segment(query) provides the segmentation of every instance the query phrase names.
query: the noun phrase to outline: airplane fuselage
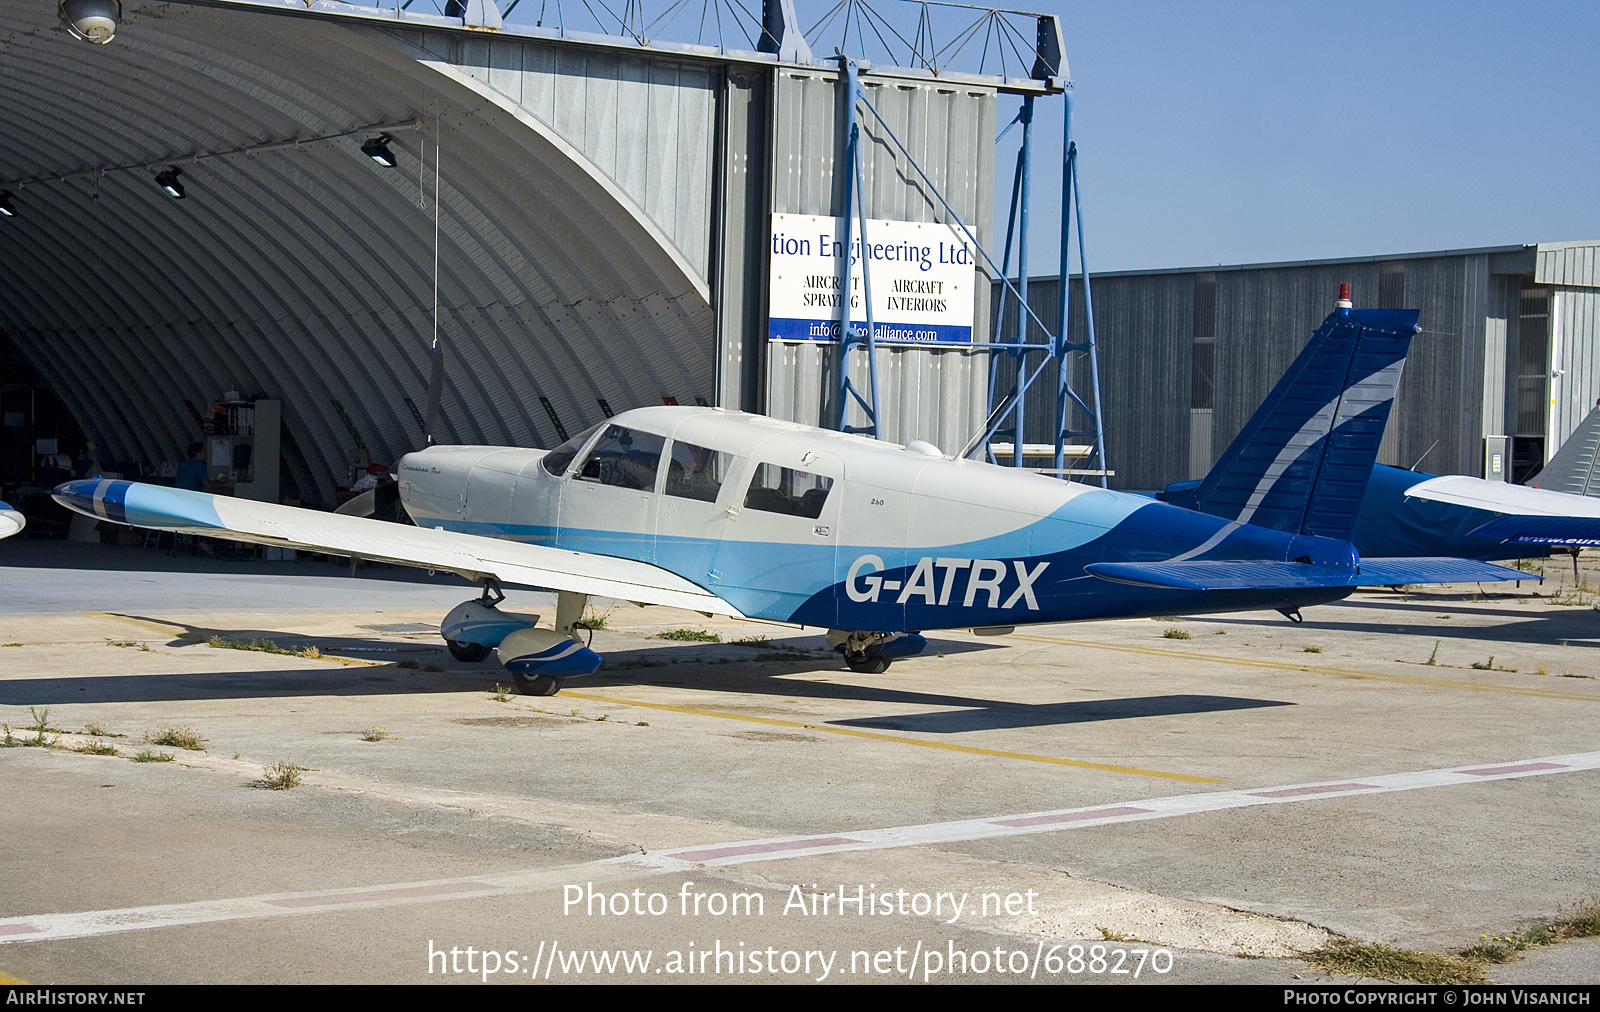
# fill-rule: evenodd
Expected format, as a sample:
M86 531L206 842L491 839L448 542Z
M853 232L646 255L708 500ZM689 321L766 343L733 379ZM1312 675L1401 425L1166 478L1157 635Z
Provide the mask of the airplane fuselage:
M719 409L659 407L628 411L550 451L481 446L440 446L407 455L397 464L402 500L417 525L649 562L705 588L751 617L822 627L892 632L965 627L997 627L1078 619L1302 607L1344 598L1349 587L1187 591L1115 584L1084 572L1092 563L1188 560L1299 560L1353 566L1350 544L1234 523L1148 499L971 460L954 460L870 439Z

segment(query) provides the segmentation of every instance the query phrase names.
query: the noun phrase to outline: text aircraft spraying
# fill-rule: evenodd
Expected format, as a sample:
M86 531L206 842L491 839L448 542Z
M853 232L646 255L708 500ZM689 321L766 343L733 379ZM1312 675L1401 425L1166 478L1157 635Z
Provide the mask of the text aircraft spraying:
M440 629L457 658L478 660L494 648L524 693L552 694L566 678L596 671L602 659L570 635L590 595L825 628L830 642L855 671L875 672L926 647L922 631L961 628L1000 633L1020 624L1272 608L1297 619L1299 608L1344 598L1357 586L1518 579L1524 572L1458 559L1361 559L1348 539L1414 330L1415 312L1339 309L1327 319L1253 420L1285 434L1276 454L1242 456L1224 469L1222 496L1236 502L1225 517L973 460L950 459L926 443L897 444L716 408L650 407L626 411L549 451L486 446L437 446L406 455L397 463L401 498L416 527L121 481L75 480L55 490L63 505L115 522L444 570L484 583L484 595L452 610ZM559 594L553 630L497 608L502 583L555 589Z

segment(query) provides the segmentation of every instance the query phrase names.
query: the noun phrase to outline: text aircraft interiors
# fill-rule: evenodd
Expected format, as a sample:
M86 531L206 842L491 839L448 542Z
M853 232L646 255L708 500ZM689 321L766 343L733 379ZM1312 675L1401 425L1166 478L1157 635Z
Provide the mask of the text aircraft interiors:
M485 584L484 595L447 615L440 631L460 659L482 658L493 648L525 693L553 694L567 677L594 672L602 659L570 635L590 595L824 628L853 670L875 672L926 647L921 631L960 628L999 632L1021 624L1274 608L1297 620L1300 607L1339 600L1359 586L1519 579L1521 571L1459 559L1362 559L1348 539L1416 325L1415 311L1339 309L1329 316L1257 415L1262 424L1289 432L1278 454L1233 459L1218 495L1236 503L1228 518L974 460L946 458L928 443L895 444L717 408L653 407L629 410L549 451L489 446L436 446L406 455L399 463L401 500L419 528L116 480L81 479L58 487L55 498L72 509L114 522L447 570ZM497 609L502 582L559 591L554 630Z

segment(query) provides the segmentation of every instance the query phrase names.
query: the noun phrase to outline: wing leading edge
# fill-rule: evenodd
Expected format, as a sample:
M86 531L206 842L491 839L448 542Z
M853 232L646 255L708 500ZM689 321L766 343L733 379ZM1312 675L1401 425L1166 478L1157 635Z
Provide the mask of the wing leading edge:
M53 498L70 509L107 521L236 541L287 547L455 573L473 581L490 576L501 582L741 617L741 613L717 596L663 568L636 561L411 526L119 480L90 479L68 482L54 489Z

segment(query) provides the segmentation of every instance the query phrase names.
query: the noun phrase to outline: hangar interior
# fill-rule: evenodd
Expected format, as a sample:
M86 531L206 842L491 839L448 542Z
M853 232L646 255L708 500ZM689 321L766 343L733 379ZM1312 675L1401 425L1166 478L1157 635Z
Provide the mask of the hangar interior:
M67 34L50 0L0 0L0 98L13 113L0 159L0 187L12 213L0 220L0 326L6 356L29 369L7 379L6 460L34 457L31 473L0 475L0 482L49 484L55 465L92 457L100 470L169 475L192 441L227 436L256 452L207 457L215 479L237 478L239 494L328 507L365 462L388 462L424 443L434 347L445 366L437 423L439 441L548 447L617 410L657 403L726 405L816 423L836 414L836 357L824 346L766 341L766 255L771 213L837 215L842 199L839 65L794 55L586 35L500 23L492 5L453 6L454 16L320 2L123 2L112 42L96 46ZM888 142L877 122L861 122L864 204L874 217L933 222L957 213L982 238L993 232L995 106L1000 94L1060 94L1062 80L862 66L861 85L904 149ZM984 418L986 350L879 347L886 437L960 444ZM279 464L252 426L269 404L282 406ZM22 403L58 401L74 424ZM988 318L984 285L974 319Z

